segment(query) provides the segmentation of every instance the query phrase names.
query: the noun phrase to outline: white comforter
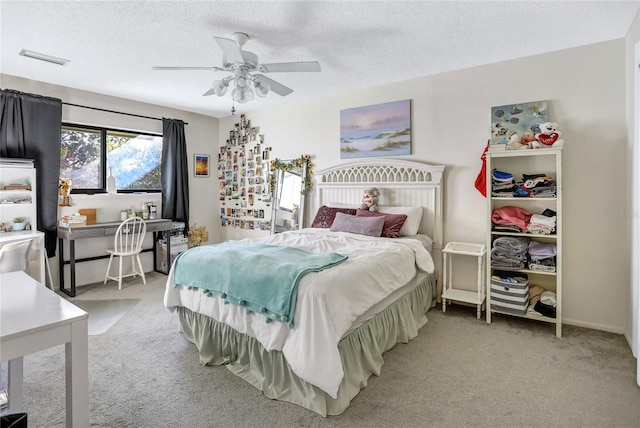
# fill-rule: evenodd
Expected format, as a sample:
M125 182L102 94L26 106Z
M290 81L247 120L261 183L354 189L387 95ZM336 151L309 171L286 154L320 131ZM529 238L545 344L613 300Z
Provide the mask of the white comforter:
M184 287L174 287L173 270L169 273L164 300L165 307L173 311L179 305L229 325L240 332L256 338L266 350L280 350L297 376L327 392L334 399L344 375L337 344L357 317L365 312L393 291L401 287L414 277L418 269L429 273L433 273L433 262L430 255L419 241L411 239L371 237L341 232L330 232L326 229L305 229L273 235L268 237L248 240L267 244L293 246L315 252L335 252L349 256L347 261L335 267L303 277L299 284L294 328L290 329L285 324L277 322L266 323L263 314L247 313L244 308L228 304L215 295L208 298L200 289L191 291Z

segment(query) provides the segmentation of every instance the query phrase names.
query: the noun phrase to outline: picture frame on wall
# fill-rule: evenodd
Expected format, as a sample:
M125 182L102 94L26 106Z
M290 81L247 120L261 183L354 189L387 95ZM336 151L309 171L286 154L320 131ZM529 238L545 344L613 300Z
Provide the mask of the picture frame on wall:
M206 154L194 154L194 177L209 177L210 173L210 156Z
M540 125L548 120L547 100L541 100L539 101L529 102L491 107L491 146L503 145L505 148L513 135L516 134L522 137L529 132L531 140L535 134L540 132Z
M387 156L410 155L412 142L411 121L411 99L340 110L340 158L345 159L380 156Z

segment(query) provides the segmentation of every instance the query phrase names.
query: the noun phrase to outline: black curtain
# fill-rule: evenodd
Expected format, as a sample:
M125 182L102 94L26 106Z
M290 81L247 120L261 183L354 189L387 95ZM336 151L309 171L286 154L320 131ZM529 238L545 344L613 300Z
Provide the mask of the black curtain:
M60 153L62 110L62 101L58 99L20 92L13 90L1 90L0 105L0 157L13 158L34 159L37 172L37 229L45 233L45 245L48 257L54 257L56 250L58 197L58 181L60 169Z
M184 128L185 124L182 120L169 119L163 118L163 141L161 165L162 195L162 218L169 219L185 223L185 234L189 225L189 195L188 182L189 174L187 160L186 142Z

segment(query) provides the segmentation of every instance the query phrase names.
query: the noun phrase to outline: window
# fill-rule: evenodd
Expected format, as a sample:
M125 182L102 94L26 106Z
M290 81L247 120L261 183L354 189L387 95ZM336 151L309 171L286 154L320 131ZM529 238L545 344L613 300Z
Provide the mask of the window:
M117 192L159 192L161 188L161 173L160 166L162 150L162 136L158 135L72 124L62 124L61 145L60 177L71 178L73 193L106 193L107 178L111 173L116 179Z

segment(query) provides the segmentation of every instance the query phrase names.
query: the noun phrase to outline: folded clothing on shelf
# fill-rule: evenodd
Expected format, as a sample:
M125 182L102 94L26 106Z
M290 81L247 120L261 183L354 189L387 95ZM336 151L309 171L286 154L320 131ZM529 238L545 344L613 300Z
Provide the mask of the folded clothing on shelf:
M528 314L545 316L552 318L556 318L557 295L554 291L544 290L536 301L531 300L530 305L527 311Z
M533 240L528 243L528 252L531 257L535 259L539 259L556 256L557 252L556 244L550 243L544 243L537 241Z
M526 230L532 215L530 212L523 208L515 206L504 206L506 207L499 208L493 211L491 220L493 224L500 225L513 225L517 226L522 230Z
M540 234L545 234L547 235L552 233L555 231L556 223L556 216L549 216L541 214L533 214L529 220L529 223L527 227L527 231L531 233Z
M530 238L522 237L500 236L493 241L492 248L490 253L491 261L491 266L498 269L511 270L518 270L526 268L527 256L527 250Z
M492 172L492 197L535 197L540 198L549 197L556 197L556 186L555 179L544 174L523 174L521 179L516 181L511 173L494 169Z

